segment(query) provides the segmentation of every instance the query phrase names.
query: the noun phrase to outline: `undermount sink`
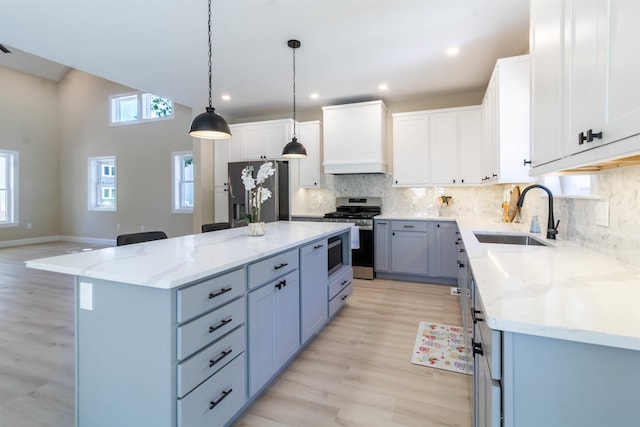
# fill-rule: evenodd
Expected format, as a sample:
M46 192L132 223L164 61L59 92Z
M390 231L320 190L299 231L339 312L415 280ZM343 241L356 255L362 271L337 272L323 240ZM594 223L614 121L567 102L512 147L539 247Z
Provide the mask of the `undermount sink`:
M476 232L474 234L480 243L508 244L515 245L547 246L549 246L548 243L527 234L509 233Z

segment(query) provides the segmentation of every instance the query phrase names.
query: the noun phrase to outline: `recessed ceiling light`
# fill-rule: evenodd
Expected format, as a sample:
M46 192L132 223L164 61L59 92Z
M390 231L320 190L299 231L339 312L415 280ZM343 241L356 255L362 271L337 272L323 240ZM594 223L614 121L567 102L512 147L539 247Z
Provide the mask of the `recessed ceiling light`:
M310 98L313 99L317 99L319 98L319 94L317 93L311 93Z
M383 83L381 83L380 85L379 83L378 89L381 90L388 90L388 88L387 84Z
M227 94L225 94L221 96L221 99L225 101L227 101L231 100L231 96Z
M454 47L449 48L446 53L447 53L448 56L456 56L459 52L459 48L454 46Z

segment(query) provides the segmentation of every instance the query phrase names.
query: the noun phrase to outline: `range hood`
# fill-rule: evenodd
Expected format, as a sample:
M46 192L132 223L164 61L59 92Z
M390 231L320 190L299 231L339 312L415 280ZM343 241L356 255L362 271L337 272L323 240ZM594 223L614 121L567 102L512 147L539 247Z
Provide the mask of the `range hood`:
M381 100L367 102L323 107L323 148L324 160L323 165L325 174L360 174L373 173L382 174L387 173L387 162L386 158L387 146L386 142L387 116L387 108Z

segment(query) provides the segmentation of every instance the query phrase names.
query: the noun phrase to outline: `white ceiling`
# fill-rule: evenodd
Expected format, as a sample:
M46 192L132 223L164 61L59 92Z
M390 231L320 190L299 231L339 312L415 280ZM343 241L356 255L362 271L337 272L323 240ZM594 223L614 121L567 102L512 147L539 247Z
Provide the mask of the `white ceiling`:
M329 105L380 98L389 103L484 89L497 58L528 53L529 0L213 0L213 107L231 122L236 118L290 113L292 109L292 50L287 47L287 39L298 38L303 45L296 52L296 99L298 112ZM0 64L58 80L71 67L140 90L155 93L192 108L198 114L208 103L207 34L207 0L0 0L0 42L16 52L9 54L0 53ZM454 44L461 49L458 57L447 57L445 51ZM231 101L221 101L221 94L231 94ZM380 91L377 86L384 81L389 90ZM311 91L321 95L316 101L309 98Z

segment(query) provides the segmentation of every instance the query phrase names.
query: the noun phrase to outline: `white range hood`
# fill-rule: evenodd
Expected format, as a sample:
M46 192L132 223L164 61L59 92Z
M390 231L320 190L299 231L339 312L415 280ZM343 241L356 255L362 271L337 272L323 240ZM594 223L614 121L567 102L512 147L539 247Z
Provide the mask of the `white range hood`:
M323 107L323 127L324 173L331 174L387 173L386 144L387 109L381 100L367 102Z

